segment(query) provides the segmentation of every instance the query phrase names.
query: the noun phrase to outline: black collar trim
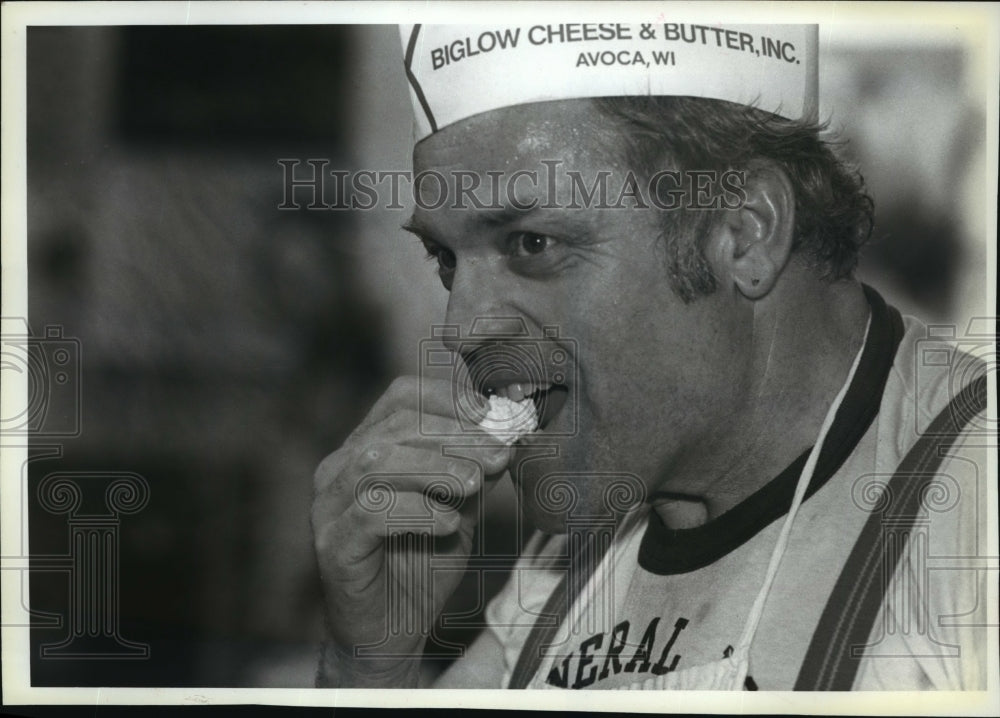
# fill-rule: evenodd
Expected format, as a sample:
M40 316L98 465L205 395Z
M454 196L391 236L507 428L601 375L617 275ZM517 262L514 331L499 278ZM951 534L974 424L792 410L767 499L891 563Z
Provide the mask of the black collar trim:
M811 446L776 477L736 506L709 522L694 528L673 530L666 527L656 512L652 511L639 548L638 561L642 569L658 575L682 574L705 567L742 545L789 510L799 476L808 458ZM867 342L853 380L837 413L819 457L815 472L804 498L808 499L837 472L865 434L878 413L884 388L904 332L902 318L897 310L888 306L876 291L865 285L864 291L871 309L871 320Z

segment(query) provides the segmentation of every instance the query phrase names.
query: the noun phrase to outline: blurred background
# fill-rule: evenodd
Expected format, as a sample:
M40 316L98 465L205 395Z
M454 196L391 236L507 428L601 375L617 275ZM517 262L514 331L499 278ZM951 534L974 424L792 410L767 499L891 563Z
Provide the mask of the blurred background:
M280 210L285 179L278 159L326 159L332 169L409 170L412 138L409 102L395 26L204 26L200 27L33 27L28 31L28 228L30 324L37 335L55 324L80 341L81 433L60 443L63 453L29 463L31 490L57 471L131 471L147 479L149 505L120 522L120 634L151 648L147 660L41 659L39 648L64 639L67 625L32 630L34 685L312 687L322 620L309 528L312 472L322 457L337 448L394 376L419 368L419 343L443 317L446 297L418 242L399 229L410 211ZM916 45L866 40L863 33L822 31L821 110L849 141L843 152L862 167L877 202L877 227L860 272L900 308L930 321L964 323L984 310L986 251L983 225L974 212L987 200L979 188L986 171L984 109L971 91L969 63L959 38L942 37ZM31 504L31 553L66 553L67 519ZM33 609L65 615L69 598L66 575L37 572L31 579ZM481 586L470 578L452 608L474 614L504 580L496 571ZM512 524L512 494L506 486L492 507L484 541L498 541ZM449 641L468 642L477 629L458 626L441 632Z

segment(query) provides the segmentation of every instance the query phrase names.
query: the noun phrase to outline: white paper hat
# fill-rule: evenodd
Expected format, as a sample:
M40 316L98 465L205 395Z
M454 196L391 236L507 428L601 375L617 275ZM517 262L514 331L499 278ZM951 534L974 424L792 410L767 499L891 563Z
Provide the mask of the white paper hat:
M814 120L818 114L817 25L702 25L683 23L573 23L501 26L400 25L405 67L414 107L418 140L455 122L486 111L526 103L577 98L621 96L695 96L749 104L788 118Z

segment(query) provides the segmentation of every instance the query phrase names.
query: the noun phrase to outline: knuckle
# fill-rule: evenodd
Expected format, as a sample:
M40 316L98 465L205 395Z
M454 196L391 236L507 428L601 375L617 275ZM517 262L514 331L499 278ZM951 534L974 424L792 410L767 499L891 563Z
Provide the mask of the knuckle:
M385 430L391 433L396 433L402 424L402 412L396 411L387 416L383 422L383 426Z
M461 481L474 481L478 478L480 471L480 464L475 461L450 461L447 465L446 470L449 475Z
M330 486L339 473L339 468L342 461L342 456L340 450L325 457L316 468L313 476L314 488L317 493L324 491Z
M348 544L352 544L367 536L383 534L385 525L388 521L389 509L385 507L370 506L364 502L353 504L345 514L346 523L350 526L350 531L343 531L338 534L337 539L338 546L334 550L344 550Z
M358 454L357 461L357 466L364 472L377 468L380 464L384 463L389 453L388 447L378 444L367 444L361 448Z
M413 413L408 411L396 411L386 420L386 428L390 431L396 434L400 434L412 428L415 423L415 417Z
M313 524L313 541L315 552L320 556L326 556L331 554L337 542L333 540L334 529L331 523L319 524L314 515Z
M416 388L416 378L408 375L404 375L395 378L391 383L386 393L387 395L395 398L404 397L413 394Z

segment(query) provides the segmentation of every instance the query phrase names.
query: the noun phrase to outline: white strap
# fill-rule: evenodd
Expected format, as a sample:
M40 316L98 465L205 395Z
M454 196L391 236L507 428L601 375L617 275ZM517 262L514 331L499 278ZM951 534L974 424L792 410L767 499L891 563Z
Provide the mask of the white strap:
M871 322L870 314L864 337L845 381L830 407L822 424L819 434L800 475L792 503L772 554L763 585L756 598L744 628L737 650L748 651L763 612L763 608L772 586L785 551L793 522L812 478L824 442L841 404L853 380L868 338Z

